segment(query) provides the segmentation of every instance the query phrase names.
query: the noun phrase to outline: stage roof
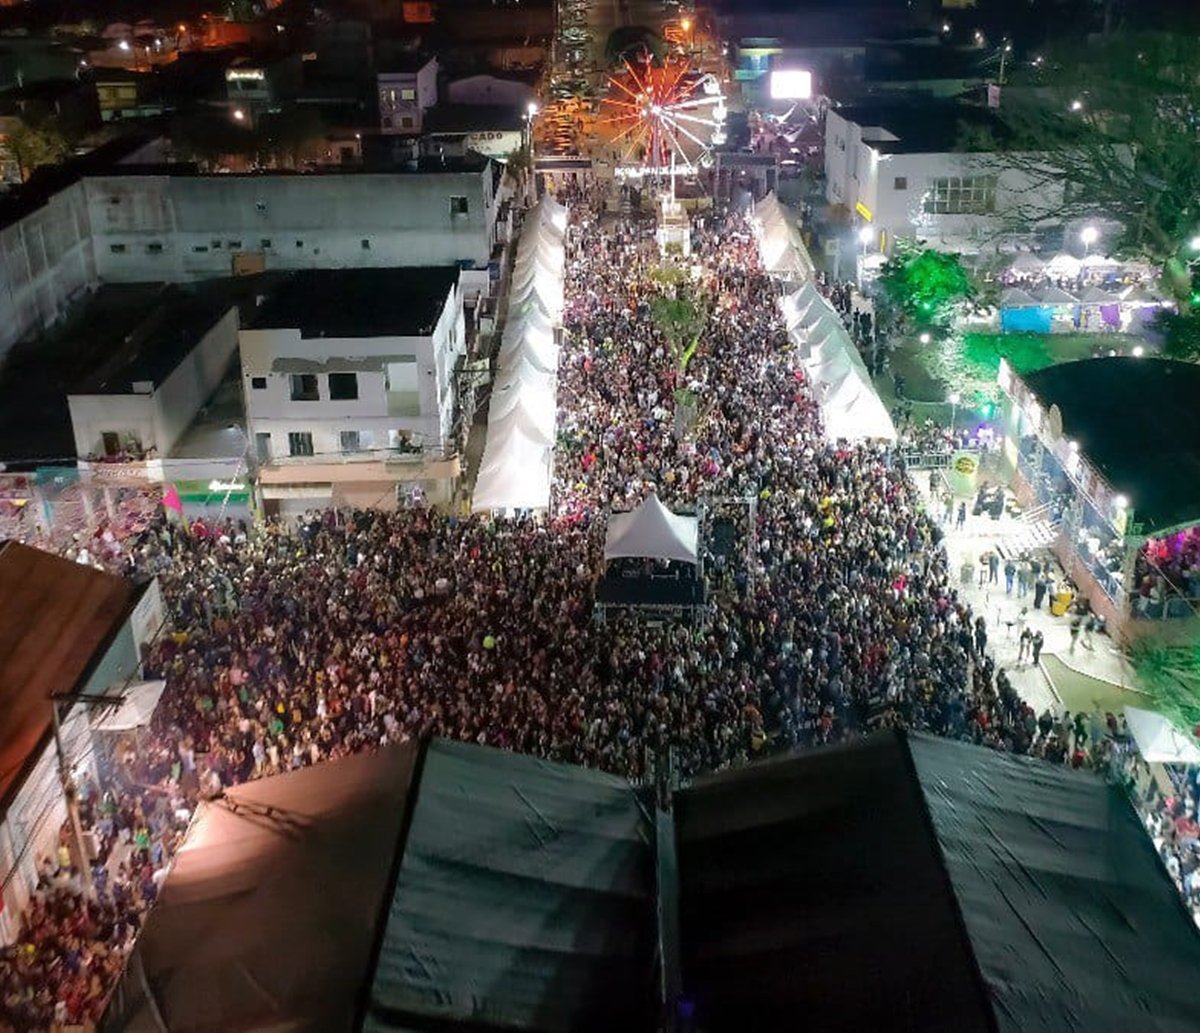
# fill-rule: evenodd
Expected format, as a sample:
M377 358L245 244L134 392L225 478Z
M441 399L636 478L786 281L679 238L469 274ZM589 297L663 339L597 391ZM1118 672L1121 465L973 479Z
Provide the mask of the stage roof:
M1128 495L1135 519L1150 534L1200 520L1200 403L1200 365L1157 358L1110 357L1059 364L1026 375L1022 378L1046 409L1056 404L1062 414L1064 434L1075 441L1116 490Z
M357 996L365 983L391 876L419 747L415 744L355 756L229 789L222 800L202 804L100 1027L106 1033L208 1033L272 1029L300 1033L332 1033L353 1028ZM166 1026L157 1025L156 1009Z
M694 1003L696 1026L713 1032L776 1028L779 1016L793 1015L799 1025L829 1033L884 1029L982 1033L992 1028L983 985L975 968L903 744L888 736L860 747L812 752L798 758L755 765L677 793L675 800L684 994Z
M883 733L863 743L749 768L676 795L685 994L694 1002L697 1026L713 1032L770 1027L772 1016L792 1014L822 1031L868 1029L1051 1031L1200 1029L1200 1002L1190 990L1189 972L1200 970L1200 937L1125 795L1094 776L943 739Z
M142 591L126 580L18 543L0 544L0 802L0 813L6 809L28 763L42 752L39 747L50 739L52 727L50 695L74 693L84 683L131 613Z
M630 785L617 777L491 749L439 740L430 744L363 1027L367 1031L449 1030L630 1031L654 1029L656 1019L654 821Z

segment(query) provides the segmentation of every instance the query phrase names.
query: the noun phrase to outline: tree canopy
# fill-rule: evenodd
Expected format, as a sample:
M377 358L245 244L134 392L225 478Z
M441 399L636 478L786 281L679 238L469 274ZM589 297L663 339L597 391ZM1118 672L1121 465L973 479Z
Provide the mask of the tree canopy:
M921 324L944 323L948 321L955 303L971 296L974 291L970 277L957 256L915 246L906 242L897 242L895 252L882 269L879 282L892 305L906 316Z
M1003 153L1002 161L1029 174L1033 183L1027 194L1032 209L1065 180L1065 193L1060 214L1064 220L1101 217L1121 223L1120 238L1109 245L1116 253L1147 257L1163 267L1167 287L1182 301L1189 294L1190 280L1184 267L1188 243L1200 230L1200 40L1194 36L1162 33L1122 33L1052 49L1015 77L1004 92L999 113L1007 130L993 145Z

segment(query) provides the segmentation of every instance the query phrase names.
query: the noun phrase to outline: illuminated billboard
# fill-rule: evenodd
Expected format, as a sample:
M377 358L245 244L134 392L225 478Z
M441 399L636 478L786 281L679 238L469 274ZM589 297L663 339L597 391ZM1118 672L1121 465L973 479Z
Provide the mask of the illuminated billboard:
M771 71L769 81L770 95L772 99L785 100L810 99L812 95L812 74L809 70L786 69Z

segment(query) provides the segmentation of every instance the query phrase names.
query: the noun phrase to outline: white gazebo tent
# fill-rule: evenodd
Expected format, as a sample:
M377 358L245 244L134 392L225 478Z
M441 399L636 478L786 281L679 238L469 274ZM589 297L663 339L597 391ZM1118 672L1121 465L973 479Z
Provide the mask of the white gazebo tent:
M604 555L606 561L622 558L645 558L676 561L693 564L698 563L698 518L671 513L655 495L651 495L633 511L612 515L608 523Z
M166 682L162 680L153 680L134 684L129 687L117 705L112 710L105 710L93 726L95 732L117 733L130 731L148 725L165 689Z
M1178 730L1168 719L1154 712L1125 705L1124 713L1128 726L1143 759L1149 763L1200 765L1200 747L1190 738Z

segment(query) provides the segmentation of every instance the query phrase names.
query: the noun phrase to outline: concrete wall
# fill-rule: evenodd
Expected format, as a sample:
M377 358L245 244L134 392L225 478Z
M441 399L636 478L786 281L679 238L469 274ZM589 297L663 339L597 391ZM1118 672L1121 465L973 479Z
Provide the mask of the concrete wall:
M231 308L201 339L189 354L163 382L155 392L156 446L160 455L166 455L185 432L199 410L215 392L236 351L238 338L238 314L236 308Z
M267 270L487 263L496 223L490 170L481 172L318 175L311 176L97 177L86 180L87 207L95 242L98 276L109 281L184 280L230 274L235 253L262 253ZM450 213L451 196L468 198L468 214L455 216Z
M70 303L95 282L97 277L91 240L89 214L83 185L77 183L51 198L48 203L19 221L0 230L0 359L14 343L50 325L63 316Z
M122 449L131 435L145 450L156 443L155 401L152 394L135 394L69 395L68 400L77 457L103 454L102 442L104 432L118 433Z

